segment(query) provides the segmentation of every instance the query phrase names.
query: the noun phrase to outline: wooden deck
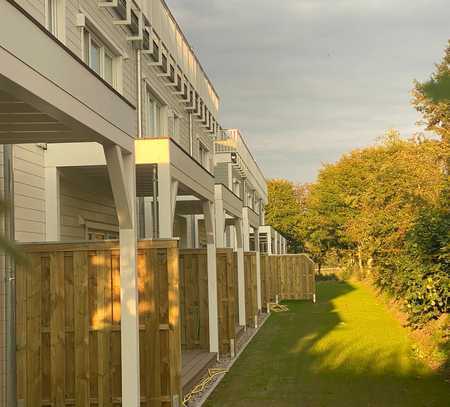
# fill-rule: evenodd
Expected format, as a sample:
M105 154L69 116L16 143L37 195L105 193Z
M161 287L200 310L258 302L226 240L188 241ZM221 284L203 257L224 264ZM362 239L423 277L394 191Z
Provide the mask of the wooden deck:
M194 386L196 386L203 376L211 366L213 366L216 361L216 354L203 350L196 349L194 350L182 350L182 375L181 379L182 385L182 390L184 395L191 391Z

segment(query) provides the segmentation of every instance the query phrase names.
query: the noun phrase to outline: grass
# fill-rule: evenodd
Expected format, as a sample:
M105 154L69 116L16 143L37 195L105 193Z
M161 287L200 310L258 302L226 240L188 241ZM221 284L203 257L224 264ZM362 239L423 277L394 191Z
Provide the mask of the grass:
M404 406L442 407L450 405L450 387L445 381L413 356L413 345L406 331L372 292L362 285L333 281L318 283L318 302L314 305L308 302L292 301L285 303L290 307L290 312L273 314L225 377L208 401L205 406L273 406L326 407L346 406L370 407L379 406L399 407Z

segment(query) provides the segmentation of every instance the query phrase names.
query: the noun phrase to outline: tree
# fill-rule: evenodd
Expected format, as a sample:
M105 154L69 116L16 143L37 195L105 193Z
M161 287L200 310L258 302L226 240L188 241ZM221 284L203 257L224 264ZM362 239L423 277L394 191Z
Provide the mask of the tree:
M272 226L276 229L287 239L289 251L294 253L302 251L303 247L300 241L298 232L301 216L300 205L296 198L294 184L286 180L278 179L268 180L268 191L269 201L266 207L266 223Z
M331 251L359 266L361 274L370 269L384 253L399 253L403 248L405 236L412 227L419 211L424 206L437 206L442 187L443 171L439 163L443 158L442 146L440 142L418 138L403 141L397 131L389 130L379 145L354 151L343 156L337 163L327 165L320 171L317 182L311 186L300 230L302 239L317 263L321 264Z
M413 96L412 104L421 115L422 113L423 119L420 123L426 125L426 129L439 135L444 142L450 144L450 96L449 92L450 88L450 39L448 45L445 51L443 59L440 63L436 65L436 70L432 75L430 80L424 83L416 81L412 92Z

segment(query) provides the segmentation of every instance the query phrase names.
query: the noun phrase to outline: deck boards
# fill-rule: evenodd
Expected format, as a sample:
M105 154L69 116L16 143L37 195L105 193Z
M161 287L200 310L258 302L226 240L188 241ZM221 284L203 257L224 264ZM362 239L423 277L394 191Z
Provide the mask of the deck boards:
M206 351L198 349L192 350L183 350L182 353L182 378L181 378L183 394L187 394L200 380L202 376L206 373L208 368L212 366L216 361L216 354Z

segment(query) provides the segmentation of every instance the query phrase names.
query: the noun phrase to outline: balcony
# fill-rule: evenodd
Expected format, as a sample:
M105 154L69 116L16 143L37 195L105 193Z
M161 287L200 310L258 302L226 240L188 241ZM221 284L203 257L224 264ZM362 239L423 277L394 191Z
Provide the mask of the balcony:
M136 128L135 108L119 94L96 75L75 55L13 1L2 2L0 16L0 114L1 124L0 133L3 143L75 142L94 141L105 144L114 143L129 151L133 151Z
M265 204L267 200L267 189L265 177L259 167L252 155L243 137L237 129L223 131L215 142L215 154L230 154L231 161L240 172L242 177L250 182L262 198Z

